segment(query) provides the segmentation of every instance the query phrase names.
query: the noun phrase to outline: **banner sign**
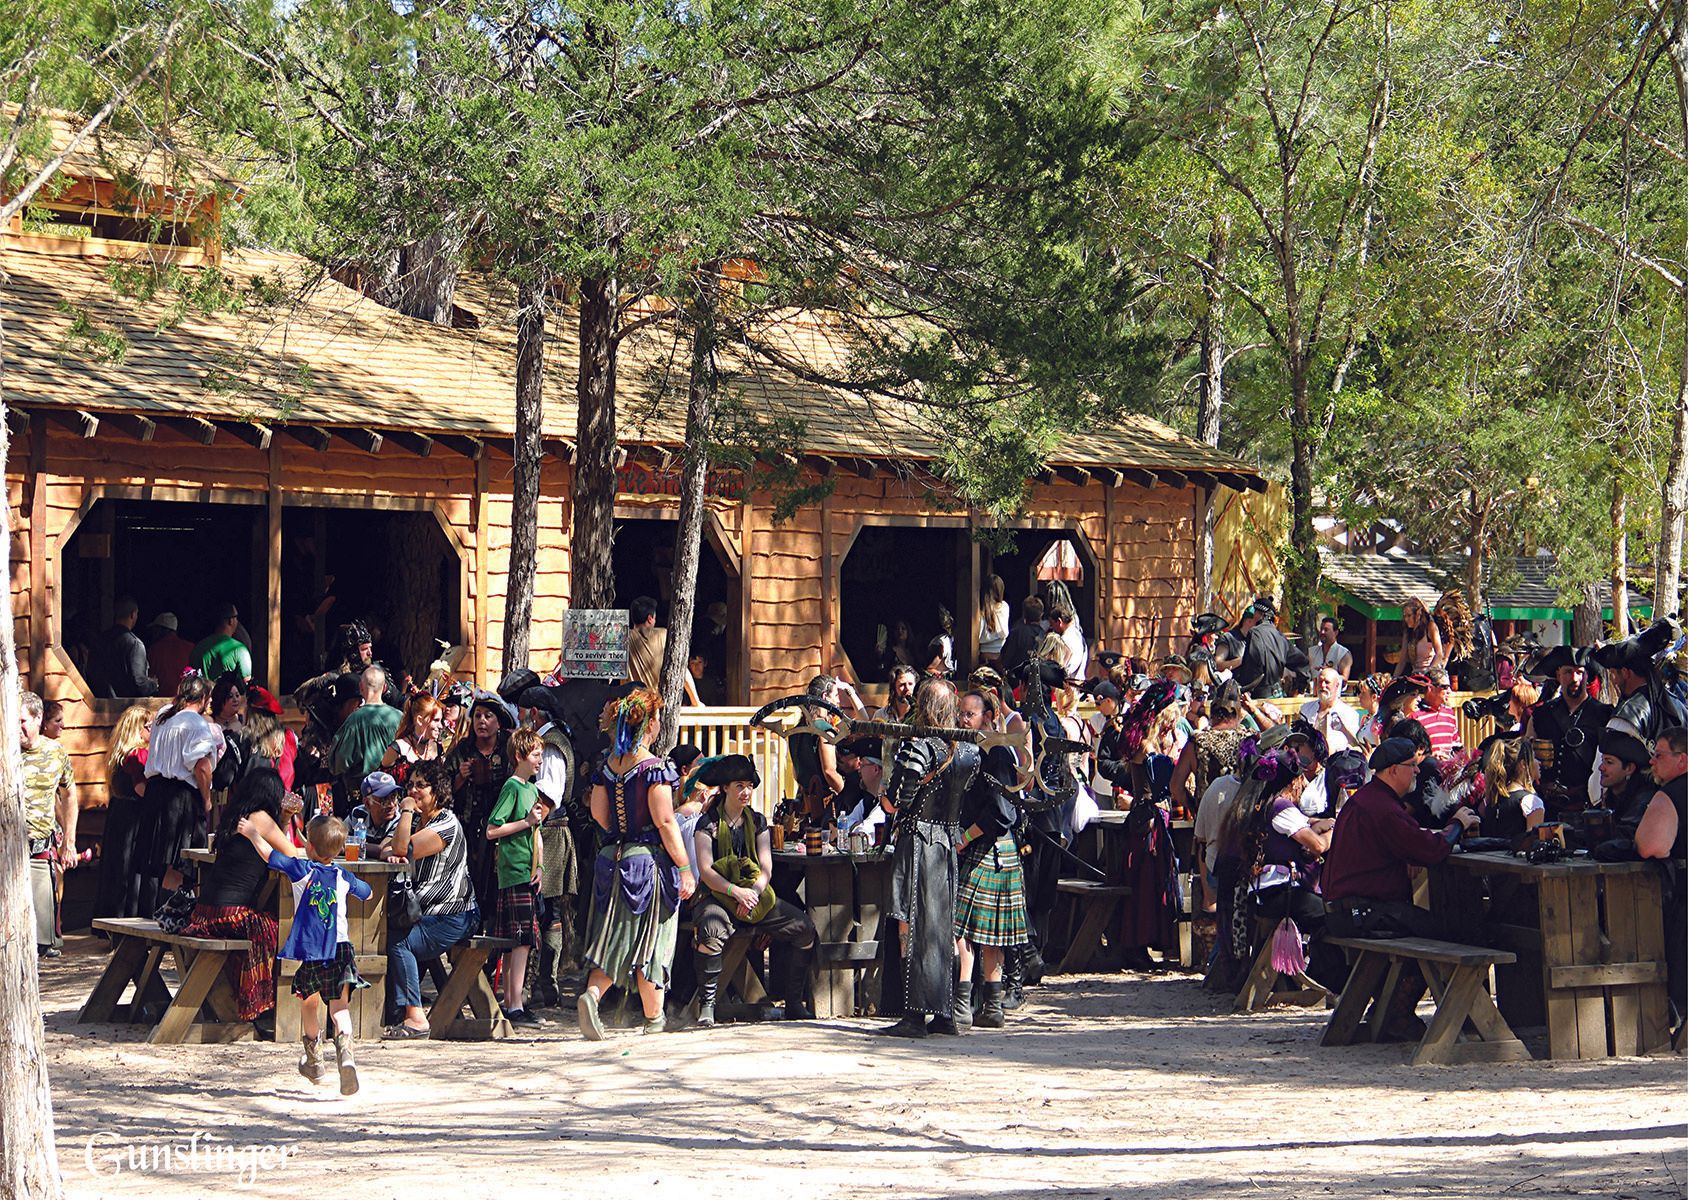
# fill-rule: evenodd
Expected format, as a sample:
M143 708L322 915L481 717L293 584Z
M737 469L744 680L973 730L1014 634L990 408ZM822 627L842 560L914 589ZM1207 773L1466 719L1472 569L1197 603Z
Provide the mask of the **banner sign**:
M679 497L681 490L681 473L679 469L662 469L648 462L628 460L616 472L618 495ZM745 492L743 473L735 470L712 470L706 473L705 496L730 500L742 500Z
M558 673L562 678L620 680L627 676L630 626L629 611L617 609L571 609L565 612L561 653Z

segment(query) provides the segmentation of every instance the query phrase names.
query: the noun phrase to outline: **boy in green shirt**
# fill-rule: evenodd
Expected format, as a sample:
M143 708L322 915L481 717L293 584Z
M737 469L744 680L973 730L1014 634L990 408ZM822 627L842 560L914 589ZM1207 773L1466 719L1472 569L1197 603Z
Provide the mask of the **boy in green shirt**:
M533 833L546 816L546 807L533 781L543 761L543 742L534 730L523 728L512 732L508 748L515 773L504 784L490 814L485 836L496 844L497 896L488 935L518 943L508 954L503 977L504 1012L512 1024L533 1027L543 1023L526 1009L524 999L526 966L531 948L538 943L536 886L542 863L542 844Z

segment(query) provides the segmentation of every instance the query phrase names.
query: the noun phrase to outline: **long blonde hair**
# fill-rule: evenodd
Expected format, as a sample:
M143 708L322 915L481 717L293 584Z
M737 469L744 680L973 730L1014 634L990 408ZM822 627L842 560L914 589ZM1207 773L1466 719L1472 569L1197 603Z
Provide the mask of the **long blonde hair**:
M109 771L116 771L130 754L149 743L152 717L161 705L156 701L145 701L128 706L122 713L114 725L107 756L107 766Z

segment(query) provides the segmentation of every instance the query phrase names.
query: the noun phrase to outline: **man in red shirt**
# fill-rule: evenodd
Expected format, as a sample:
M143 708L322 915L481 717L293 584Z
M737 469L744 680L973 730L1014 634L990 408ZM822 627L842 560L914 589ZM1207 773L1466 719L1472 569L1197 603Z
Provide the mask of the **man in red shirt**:
M1415 716L1430 737L1434 755L1440 759L1452 753L1460 745L1458 717L1454 709L1446 704L1450 679L1446 671L1440 668L1433 668L1426 672L1429 682L1423 707Z
M1429 913L1413 905L1410 867L1433 865L1445 860L1463 833L1480 825L1478 815L1463 805L1456 812L1442 831L1421 829L1402 800L1413 788L1422 753L1406 738L1387 738L1371 756L1373 778L1351 796L1337 817L1321 878L1321 890L1329 908L1327 927L1334 936L1435 936Z

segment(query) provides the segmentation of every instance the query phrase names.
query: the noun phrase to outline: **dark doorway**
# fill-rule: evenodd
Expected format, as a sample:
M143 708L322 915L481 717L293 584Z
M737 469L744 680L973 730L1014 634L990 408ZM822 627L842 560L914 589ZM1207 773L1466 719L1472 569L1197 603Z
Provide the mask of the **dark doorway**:
M1005 597L1010 607L1011 624L1018 623L1021 602L1029 595L1035 594L1045 599L1047 592L1036 576L1038 567L1055 542L1066 542L1074 552L1067 556L1069 561L1076 560L1082 570L1082 579L1062 581L1073 600L1086 643L1094 646L1096 639L1096 604L1095 567L1077 534L1069 530L1013 529L1013 548L1007 552L992 554L987 546L983 551L982 576L999 575L1005 583Z
M264 509L255 505L143 500L97 499L62 550L60 557L60 643L86 677L88 649L97 635L111 626L116 599L131 595L139 605L138 634L150 640L147 629L160 613L176 616L179 636L193 643L208 635L218 607L233 602L250 642L255 668L266 660L267 610ZM176 680L160 681L160 692L173 694Z
M695 655L700 649L705 657L703 678L697 682L700 697L708 706L747 700L733 696L742 641L739 619L739 582L727 569L718 548L706 531L700 555L691 644ZM613 560L616 608L627 608L638 596L650 596L658 601L657 623L667 629L673 594L674 542L679 521L663 517L617 517L614 523Z
M977 621L977 598L970 596L972 542L964 529L866 525L857 535L840 567L840 640L852 666L864 682L884 682L894 662L902 657L921 670L929 660L926 652L931 640L943 632L953 633L958 672L967 671L968 621ZM895 644L899 624L908 627L907 654L900 654ZM946 610L951 628L942 627Z
M283 510L282 579L282 686L288 690L324 669L331 657L338 663L337 627L357 619L370 626L377 658L400 680L407 674L420 682L440 652L439 641L454 645L462 639L462 567L459 555L431 512L288 506Z

